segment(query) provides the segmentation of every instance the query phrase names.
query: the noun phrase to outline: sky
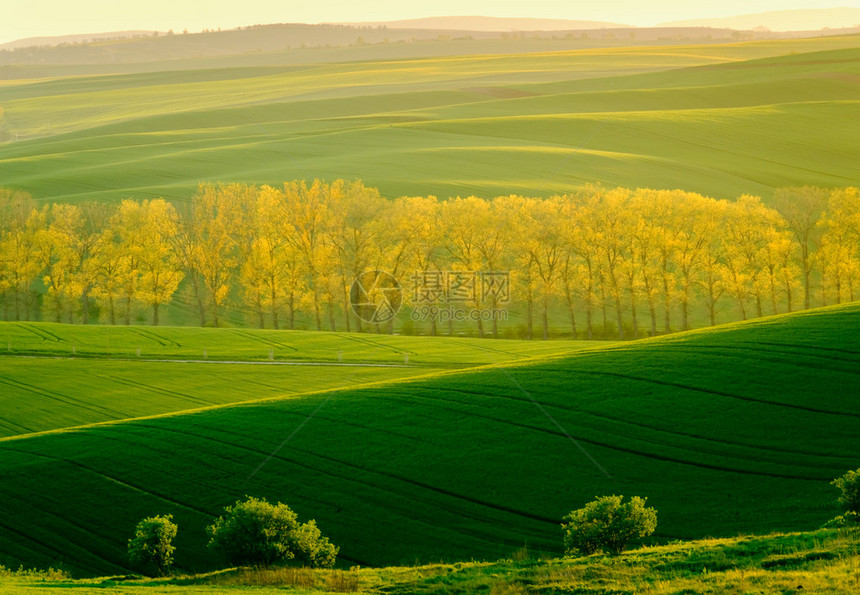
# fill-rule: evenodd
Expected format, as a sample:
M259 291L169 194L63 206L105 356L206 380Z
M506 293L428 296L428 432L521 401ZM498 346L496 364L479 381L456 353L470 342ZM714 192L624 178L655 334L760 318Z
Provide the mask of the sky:
M608 21L640 26L647 26L668 21L728 16L773 10L822 7L819 0L758 0L753 5L747 0L728 0L701 2L686 0L535 0L526 3L521 0L435 0L431 2L411 3L400 0L194 0L147 0L140 2L117 0L0 0L0 43L29 37L130 30L180 30L199 31L203 28L233 28L239 26L282 22L305 23L395 20L430 16L473 15L511 17L533 17ZM836 0L823 6L841 6L860 7L860 0Z

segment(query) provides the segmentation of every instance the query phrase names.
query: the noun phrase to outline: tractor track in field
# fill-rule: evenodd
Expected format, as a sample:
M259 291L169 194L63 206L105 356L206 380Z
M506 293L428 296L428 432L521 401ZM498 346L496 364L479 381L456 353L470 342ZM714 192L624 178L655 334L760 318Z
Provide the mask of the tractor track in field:
M722 357L731 357L732 353L719 353L719 351L752 353L756 355L757 360L779 363L799 367L807 367L821 370L821 363L794 358L786 358L770 357L774 354L781 354L821 360L828 362L844 362L855 366L859 363L857 359L848 359L805 352L771 349L759 349L727 345L703 345L699 346L685 345L683 346L676 346L655 348L654 346L649 346L648 353L698 353L707 352L707 356ZM853 368L849 369L832 367L827 369L853 374L860 375L860 369ZM638 350L630 349L623 352L634 353ZM741 357L739 354L734 357Z
M10 436L19 435L23 433L33 433L37 431L30 428L27 428L4 418L0 418L0 426L13 430L13 434L10 434ZM20 430L23 430L23 432L19 431ZM19 430L15 430L18 428Z
M159 394L169 397L177 398L191 402L203 406L209 406L217 404L200 398L155 386L149 385L142 382L122 378L112 375L91 374L93 377L105 380Z
M639 377L625 374L602 371L578 369L569 369L569 373L599 376L606 376L647 383L707 394L770 406L793 409L824 415L847 416L860 418L860 413L842 412L821 409L800 405L776 402L703 388L660 380Z
M686 465L729 473L771 477L780 479L810 481L820 481L820 479L808 477L781 474L764 471L756 471L724 467L707 463L691 461L669 456L643 452L602 441L576 436L576 440L596 446L627 453L647 458ZM561 438L566 438L565 434L553 429L543 428L472 412L450 409L459 413L487 419L495 422L545 433Z
M339 338L346 339L371 346L377 349L382 349L401 355L407 354L410 355L417 355L417 353L413 351L405 349L400 349L390 345L387 345L373 341L364 337L355 337L342 333L335 333Z
M122 418L129 417L125 413L104 407L101 408L95 407L88 403L59 393L53 393L39 387L27 384L18 380L14 380L4 376L0 376L0 384L4 384L8 386L41 395L45 397L71 406L80 408L102 415L109 413L114 414Z
M816 350L849 354L860 357L860 352L856 351L837 348L825 347L814 345L806 345L782 343L753 341L741 341L738 343L753 345L773 346L782 347L793 347L798 349L811 350Z
M482 522L498 522L494 518L474 512L467 512L460 508L455 507L440 500L427 497L420 492L414 493L367 481L354 476L343 475L326 468L316 467L304 462L282 456L275 456L283 463L300 467L309 471L323 475L334 481L340 493L346 491L340 484L344 482L351 482L382 494L393 494L398 495L408 500L419 502L430 508L442 510L453 516L470 518ZM211 441L235 449L244 450L260 456L267 456L266 451L260 450L244 445L219 439L214 437L177 429L152 426L145 426L153 429L162 430L179 434L195 439ZM462 535L469 535L476 539L491 540L497 536L475 531L466 532L456 529L448 529ZM405 503L401 506L403 518L430 526L431 522L415 519L409 515L409 509ZM324 456L294 448L294 449L311 456L328 459ZM226 433L241 439L243 436L225 429L222 433ZM355 466L332 458L330 461L346 466ZM380 504L386 504L381 496L377 498ZM535 539L542 537L539 533L534 534Z
M10 533L39 546L40 549L35 551L38 553L44 553L51 552L56 554L53 558L55 561L62 558L66 552L52 545L24 533L0 521L0 528L4 529Z
M381 476L444 495L476 505L537 521L556 524L557 520L499 505L462 495L415 480L394 474L365 467L324 455L288 445L291 450L295 451L362 472ZM147 427L169 431L199 439L203 439L222 444L229 447L243 449L265 457L271 456L289 464L294 464L312 471L324 474L342 481L346 476L323 470L281 455L272 455L265 451L208 436L193 433L185 430L140 424ZM387 490L378 484L359 480L355 478L346 478L347 480L362 484L374 489L392 492L393 490ZM238 437L242 437L228 430L226 432ZM437 502L432 503L438 507Z
M60 516L56 514L48 508L35 506L26 501L5 491L4 496L18 502L27 508L35 511L40 514L52 517L72 526L79 530L85 537L91 536L99 541L104 545L111 545L111 541L109 537L95 532L91 529L76 522L70 518ZM73 543L82 550L88 552L96 558L107 564L111 564L110 561L96 554L90 549L78 543L73 542L67 535L66 539Z
M31 323L20 322L15 325L33 334L38 337L43 341L48 341L58 343L64 342L60 337L40 327L32 325Z
M245 338L252 340L270 347L276 347L289 350L293 352L298 352L297 348L288 344L273 340L274 339L265 338L258 336L254 333L239 329L230 329L233 333Z
M183 346L174 340L168 339L148 330L137 328L133 328L133 332L138 335L148 339L154 341L164 347L172 346L181 348Z
M162 501L207 517L215 517L210 513L148 490L139 486L129 483L87 466L75 460L67 459L15 448L10 448L5 444L1 447L15 452L49 460L59 463L73 466L100 477L107 481L114 483L128 489Z
M585 410L567 408L560 405L543 401L537 402L547 408L559 410L569 415L583 415L612 422L629 425L649 431L670 436L677 436L734 447L768 452L819 458L849 460L845 457L827 454L819 454L801 451L735 442L664 429L626 419ZM397 398L403 400L414 398L443 401L449 403L464 404L462 400L458 400L454 398L447 399L439 396L431 396L411 394L405 394ZM532 400L511 396L497 395L482 395L488 399L495 399L514 400L525 405L531 404ZM445 409L459 413L473 414L468 411L446 407ZM474 414L489 419L495 419L499 421L510 421L479 414ZM387 394L377 398L393 398L391 390ZM666 446L684 449L669 442ZM650 440L640 439L655 444L663 444ZM461 393L465 391L449 390L443 391ZM802 465L807 467L820 468L815 465ZM480 395L480 393L464 393L471 395ZM543 429L531 426L537 431Z

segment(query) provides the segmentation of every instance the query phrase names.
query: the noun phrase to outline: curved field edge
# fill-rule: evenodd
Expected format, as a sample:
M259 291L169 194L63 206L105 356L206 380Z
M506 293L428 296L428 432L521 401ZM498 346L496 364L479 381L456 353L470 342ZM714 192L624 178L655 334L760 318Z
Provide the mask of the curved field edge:
M543 559L534 557L526 548L517 552L514 558L496 561L379 568L354 567L349 570L316 570L289 568L265 570L232 569L199 575L189 575L163 579L146 579L127 577L107 577L74 581L64 580L39 581L38 586L46 590L74 588L77 593L100 593L108 588L117 593L174 593L178 587L187 593L282 593L285 586L311 593L327 593L333 590L372 593L440 595L483 592L524 593L608 592L653 595L686 592L793 592L802 588L806 592L843 593L852 591L856 585L856 569L860 559L860 533L819 530L814 532L747 536L729 539L711 539L634 549L618 557L598 555L580 558ZM5 581L6 588L32 586L37 579L14 578Z
M860 380L860 306L853 304L592 350L576 355L381 386L323 393L304 397L103 426L0 442L0 496L8 513L0 522L0 563L63 564L79 575L125 571L124 545L137 519L155 513L173 513L181 525L177 562L182 569L199 570L217 566L205 550L204 527L223 506L247 493L287 502L304 518L314 518L341 548L344 564L380 565L404 562L503 558L526 543L537 552L559 553L561 516L596 495L610 492L645 496L661 512L657 540L814 528L833 515L831 479L856 465L860 446L860 406L855 397Z

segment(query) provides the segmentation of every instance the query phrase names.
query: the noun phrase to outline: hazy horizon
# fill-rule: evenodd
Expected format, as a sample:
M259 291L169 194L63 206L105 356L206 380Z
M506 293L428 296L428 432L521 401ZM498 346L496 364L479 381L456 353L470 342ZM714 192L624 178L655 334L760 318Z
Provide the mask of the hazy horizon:
M716 7L711 4L693 4L680 0L663 0L647 5L631 0L610 0L573 5L559 0L541 0L524 9L521 3L480 0L438 0L430 11L425 7L408 5L392 0L369 0L359 5L338 0L325 0L311 4L292 5L272 0L248 0L240 4L218 0L212 0L201 13L199 3L177 0L150 0L144 9L102 0L82 0L73 4L59 0L10 0L5 17L0 24L0 44L31 37L44 37L132 30L177 30L228 29L256 24L283 23L319 23L384 21L446 16L475 16L603 21L640 26L652 26L671 21L719 18L778 10L821 9L811 0L764 0L753 7L741 0L726 0ZM824 8L860 8L860 0L838 0L835 4Z

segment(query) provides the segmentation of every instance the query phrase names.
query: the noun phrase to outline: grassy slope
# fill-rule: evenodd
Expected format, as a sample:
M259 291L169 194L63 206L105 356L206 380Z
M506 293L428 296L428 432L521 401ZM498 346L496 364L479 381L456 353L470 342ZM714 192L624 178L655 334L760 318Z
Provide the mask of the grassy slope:
M556 342L486 341L440 338L418 339L394 336L224 329L109 327L90 327L43 323L0 323L0 437L246 401L429 374L445 369L516 360L541 355L570 352L592 344L585 342ZM337 365L294 366L280 364L312 362ZM265 365L231 364L227 361L247 361ZM205 358L213 363L199 363Z
M857 37L703 46L601 49L516 55L493 55L239 68L58 79L2 86L6 133L28 139L0 146L0 178L7 185L28 189L41 199L82 200L157 195L186 200L199 180L217 179L275 183L297 177L360 178L390 194L494 194L564 191L590 180L634 186L683 187L712 194L733 196L745 191L765 193L774 186L802 183L845 186L860 176L853 153L858 67Z
M645 494L661 513L660 539L815 527L832 515L830 478L858 465L860 408L856 400L860 351L857 304L783 316L504 367L257 404L238 405L201 412L0 441L0 495L7 513L0 522L0 563L23 561L36 566L64 563L79 573L116 572L124 565L122 547L136 520L152 513L174 513L181 526L179 564L186 568L206 567L203 527L222 506L247 493L287 501L305 518L312 517L341 546L345 562L372 564L504 556L526 543L537 551L558 552L560 516L599 493Z
M290 569L227 571L204 575L151 580L107 578L71 581L56 578L45 583L36 578L8 577L4 585L10 593L37 586L48 591L73 588L75 593L102 593L108 587L113 593L134 594L175 593L180 586L183 593L282 593L284 587L312 593L351 591L373 593L437 595L468 594L487 592L514 595L529 593L599 593L664 595L682 593L713 593L808 592L843 594L857 589L857 570L860 559L860 534L820 530L814 532L704 540L636 549L617 557L596 556L550 560L530 559L524 550L517 558L488 563L437 564L412 567L365 568L342 571Z

